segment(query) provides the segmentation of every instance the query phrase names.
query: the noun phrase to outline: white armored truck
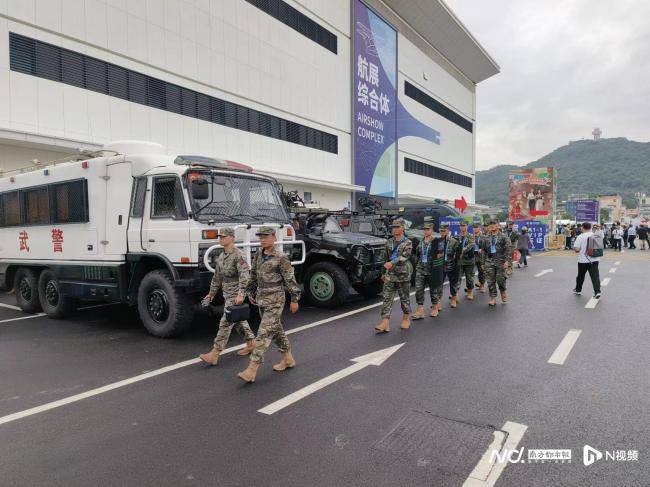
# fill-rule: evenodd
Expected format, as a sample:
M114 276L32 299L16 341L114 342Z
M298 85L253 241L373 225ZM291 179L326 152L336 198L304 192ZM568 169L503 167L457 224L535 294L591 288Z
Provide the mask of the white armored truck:
M14 291L21 310L32 313L42 310L52 318L66 317L79 299L126 303L137 306L143 325L154 336L169 337L182 333L191 324L198 295L206 294L212 275L212 263L221 250L217 238L218 228L226 226L235 228L237 244L249 259L260 246L255 232L262 225L277 227L278 249L294 256L293 265L304 262L304 243L296 239L281 198L281 188L274 179L254 173L250 167L233 162L198 156L168 155L161 145L149 142L122 141L109 144L95 154L83 154L70 160L17 171L0 179L0 286Z

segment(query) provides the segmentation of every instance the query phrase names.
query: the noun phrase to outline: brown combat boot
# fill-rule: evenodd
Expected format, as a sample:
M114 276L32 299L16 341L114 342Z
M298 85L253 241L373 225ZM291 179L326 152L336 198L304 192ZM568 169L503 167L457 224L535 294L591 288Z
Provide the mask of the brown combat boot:
M295 367L296 363L290 351L286 351L288 352L282 354L282 359L279 363L274 365L273 369L280 372L286 370L287 368L291 368Z
M506 291L502 291L504 292L501 292L501 300L503 304L506 304L508 302L507 295Z
M467 291L467 295L466 296L467 300L471 300L470 301L474 299L473 290L474 289L471 289Z
M242 372L238 373L238 377L242 379L242 380L246 382L251 383L255 382L256 374L258 370L260 364L256 362L250 361L248 367Z
M199 357L202 361L210 365L217 365L219 360L220 352L216 347L213 347L211 351L207 353L203 354L200 354Z
M400 327L401 329L406 330L410 328L411 322L410 315L408 314L404 314L402 318L401 324Z
M246 346L242 349L236 353L240 356L246 356L250 354L255 349L256 343L255 345L255 340L250 340L246 342Z
M485 285L486 284L480 284L479 288L479 292L481 293L485 293L486 292Z
M424 318L424 306L422 305L418 305L415 313L412 318L414 320L420 320Z
M430 316L431 317L437 317L439 314L438 306L436 305L435 305L431 307Z
M497 306L496 305L496 297L491 297L489 303L487 304L491 307Z
M376 329L378 333L386 333L390 331L389 321L388 317L381 320L381 322L375 327L375 331Z
M450 295L450 307L452 308L456 308L458 304L456 295L452 295L451 297Z

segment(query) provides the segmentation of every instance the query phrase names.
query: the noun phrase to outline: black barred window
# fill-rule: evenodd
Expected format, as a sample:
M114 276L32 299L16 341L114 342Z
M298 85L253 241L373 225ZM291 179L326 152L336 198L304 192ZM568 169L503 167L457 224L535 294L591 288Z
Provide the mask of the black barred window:
M455 124L471 133L473 132L473 126L472 122L441 103L430 96L407 81L405 81L405 94L409 97L417 101L421 104Z
M13 71L61 82L159 109L296 144L331 153L338 154L338 136L227 101L216 98L91 57L10 32L10 66Z
M404 158L404 171L422 176L471 188L472 186L472 177L461 174L442 168L434 166L409 158Z
M258 8L286 25L296 31L325 48L336 54L337 52L337 36L333 33L326 29L310 18L282 0L246 0L252 5Z

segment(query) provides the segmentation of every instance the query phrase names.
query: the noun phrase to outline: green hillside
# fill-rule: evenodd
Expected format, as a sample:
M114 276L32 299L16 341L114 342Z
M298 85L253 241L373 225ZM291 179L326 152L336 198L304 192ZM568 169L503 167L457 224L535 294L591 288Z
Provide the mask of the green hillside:
M617 193L624 197L624 202L629 208L638 206L633 194L640 191L650 193L650 143L641 143L622 138L610 138L597 141L589 140L576 141L559 148L537 160L528 164L522 168L543 167L554 167L557 171L558 183L557 188L559 201L565 200L568 194L577 193L584 193L594 196ZM521 167L509 165L501 165L485 171L476 171L476 203L494 206L508 206L507 183L508 171Z

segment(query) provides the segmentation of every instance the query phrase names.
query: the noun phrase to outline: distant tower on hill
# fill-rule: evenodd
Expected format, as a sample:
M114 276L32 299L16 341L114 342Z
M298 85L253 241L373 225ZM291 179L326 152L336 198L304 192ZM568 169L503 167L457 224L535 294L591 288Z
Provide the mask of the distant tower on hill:
M600 135L601 137L602 132L600 128L595 128L592 132L592 134L594 138L594 140L600 140Z

